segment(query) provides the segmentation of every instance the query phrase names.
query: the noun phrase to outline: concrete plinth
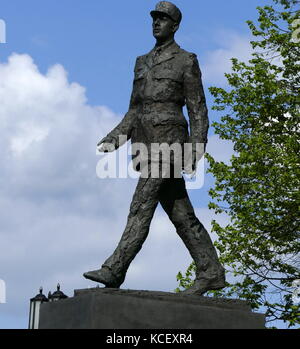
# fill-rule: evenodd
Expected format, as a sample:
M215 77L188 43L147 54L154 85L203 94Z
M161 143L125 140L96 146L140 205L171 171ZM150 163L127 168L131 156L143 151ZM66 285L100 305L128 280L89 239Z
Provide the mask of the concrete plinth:
M260 329L265 327L265 318L263 314L253 313L246 302L238 300L185 295L164 292L150 291L142 291L102 288L74 290L74 297L50 303L45 303L41 305L39 328L44 329Z

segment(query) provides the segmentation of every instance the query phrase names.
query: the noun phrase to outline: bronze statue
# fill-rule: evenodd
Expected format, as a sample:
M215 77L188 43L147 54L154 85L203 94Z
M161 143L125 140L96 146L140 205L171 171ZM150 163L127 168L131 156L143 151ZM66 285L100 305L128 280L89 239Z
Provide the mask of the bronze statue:
M196 143L207 145L208 118L205 98L197 56L180 48L174 40L174 36L179 27L182 17L181 11L172 3L162 0L151 13L153 20L153 35L156 40L156 45L148 54L138 57L135 64L133 88L129 109L120 124L103 139L98 144L100 151L111 151L119 147L119 135L126 135L126 139L131 139L132 145L143 142L148 148L153 143L181 144L191 143L193 147L192 152L192 170L195 170L199 159L196 149ZM151 221L156 207L160 203L174 225L178 234L188 249L196 265L196 278L192 287L184 291L187 294L202 294L209 290L216 290L225 287L225 276L224 269L218 259L217 254L207 231L196 217L187 193L184 180L181 175L179 179L173 173L168 177L161 175L157 178L153 178L149 170L149 175L140 177L136 190L133 197L126 227L119 243L113 254L104 262L101 269L84 273L85 277L111 288L119 288L124 281L127 270L131 262L139 251L148 234ZM186 103L189 117L190 133L182 109ZM141 171L145 164L141 161L136 164L136 170ZM171 164L174 168L174 159L170 159Z

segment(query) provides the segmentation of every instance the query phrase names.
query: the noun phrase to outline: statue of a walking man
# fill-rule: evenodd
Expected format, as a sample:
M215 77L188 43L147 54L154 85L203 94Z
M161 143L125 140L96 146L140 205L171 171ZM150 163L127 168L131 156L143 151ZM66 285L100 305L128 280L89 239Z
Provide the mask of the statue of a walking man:
M201 78L201 73L196 55L181 49L174 40L174 36L179 27L182 17L180 10L172 3L162 0L151 13L153 20L153 34L156 40L156 45L148 54L138 57L136 61L133 88L129 109L120 124L98 143L99 151L111 151L119 147L119 135L126 135L126 139L131 139L132 145L142 143L149 149L153 143L179 144L183 147L187 143L191 143L191 169L195 171L197 163L204 152L207 141L208 123L207 108ZM207 231L199 221L195 214L187 193L184 179L175 175L172 170L168 177L160 170L160 176L153 176L151 170L147 169L147 174L140 177L130 208L127 224L120 241L114 252L103 264L101 269L84 273L85 277L111 288L119 288L124 281L128 267L141 248L148 234L151 221L158 203L160 203L175 227L178 234L191 254L196 266L196 278L193 286L184 292L188 294L202 294L209 290L222 289L225 285L224 269L218 259L217 254ZM151 161L139 155L135 164L135 169L142 172ZM190 130L182 111L183 105L187 106ZM170 159L171 170L176 167L176 159L173 155ZM196 144L202 144L204 150L200 156L196 148ZM160 159L157 164L163 165Z

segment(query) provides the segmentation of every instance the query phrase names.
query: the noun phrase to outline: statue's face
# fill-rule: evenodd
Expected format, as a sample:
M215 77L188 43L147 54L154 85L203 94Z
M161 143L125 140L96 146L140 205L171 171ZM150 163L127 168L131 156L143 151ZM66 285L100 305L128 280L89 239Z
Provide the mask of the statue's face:
M165 15L162 13L157 13L153 18L153 26L152 24L153 30L153 36L158 40L165 40L173 36L176 31L178 28L178 24L173 21L169 16Z

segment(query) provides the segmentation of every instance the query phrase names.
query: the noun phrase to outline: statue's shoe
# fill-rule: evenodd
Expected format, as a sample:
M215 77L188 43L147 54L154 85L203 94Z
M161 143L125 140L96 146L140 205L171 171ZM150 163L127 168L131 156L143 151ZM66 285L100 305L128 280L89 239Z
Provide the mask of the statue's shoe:
M189 288L179 293L186 295L203 295L205 292L215 290L219 290L225 287L226 285L225 279L225 275L226 274L223 273L219 274L214 277L208 279L204 278L195 279L194 284Z
M110 270L110 269L106 267L102 267L101 269L87 272L83 274L84 277L93 281L98 282L103 284L108 288L119 288L122 283L123 282L117 279L113 274Z

